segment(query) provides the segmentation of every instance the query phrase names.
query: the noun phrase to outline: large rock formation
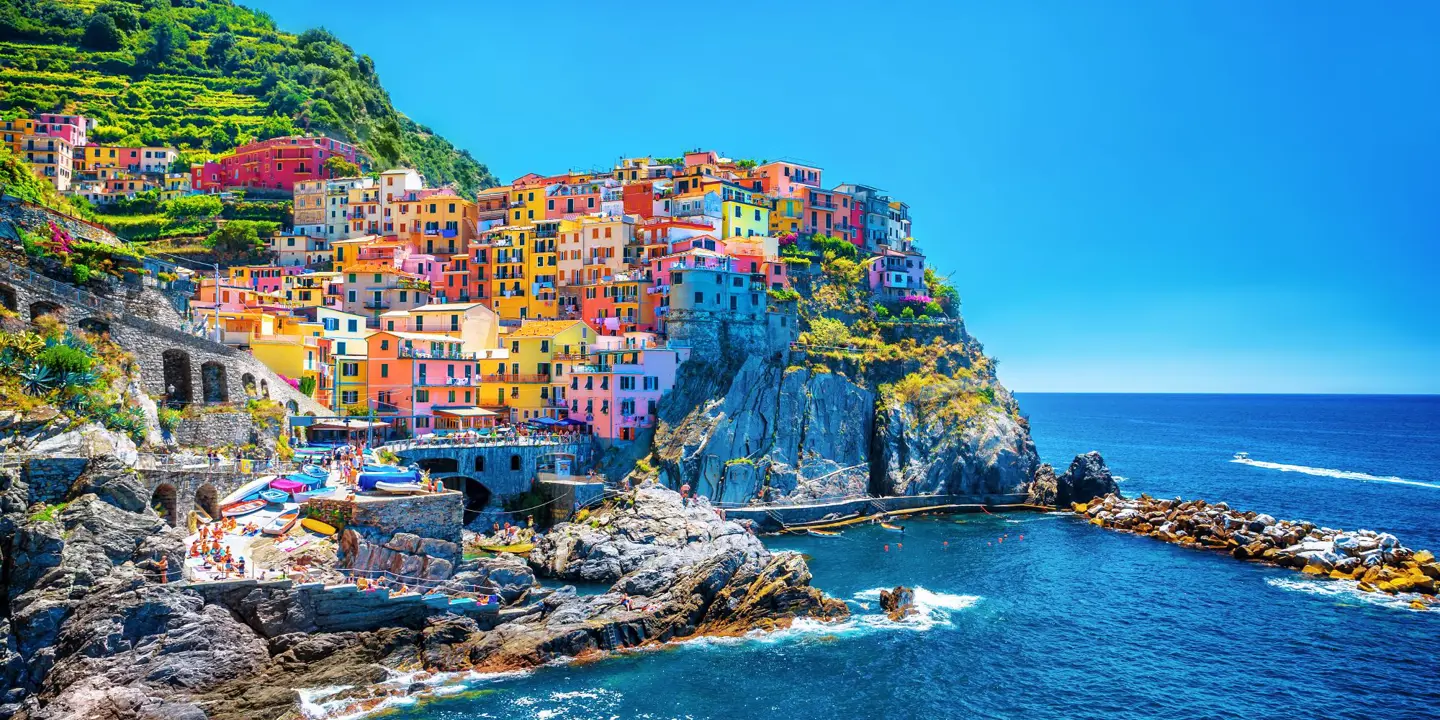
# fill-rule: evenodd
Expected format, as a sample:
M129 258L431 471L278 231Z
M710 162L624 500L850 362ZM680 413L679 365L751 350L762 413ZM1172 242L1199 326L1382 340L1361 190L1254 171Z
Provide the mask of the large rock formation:
M705 386L697 393L682 387L679 394L699 394L692 411L666 424L656 438L656 451L672 487L688 482L698 494L723 503L744 503L769 490L772 495L804 498L865 493L870 478L869 453L874 415L874 394L836 374L797 369L788 370L754 356L744 362L723 389L714 387L714 374L688 374L689 384Z
M782 366L757 357L747 358L733 374L710 366L683 374L678 387L664 405L653 446L664 481L674 488L688 483L698 494L723 504L741 504L757 499L803 500L871 493L889 495L1001 493L1023 491L1039 464L1028 430L1009 410L1013 405L1002 387L996 391L1003 401L987 405L963 422L922 411L910 403L882 401L876 392L838 373Z
M878 459L883 469L877 492L886 495L920 495L943 494L963 495L1022 492L1031 481L1039 463L1034 445L1027 430L1000 406L989 406L957 426L951 421L936 415L926 415L909 403L895 403L881 409L876 441Z
M1092 498L1112 494L1119 494L1118 486L1100 454L1095 450L1075 457L1066 473L1056 478L1055 506L1066 507L1075 502L1086 502Z

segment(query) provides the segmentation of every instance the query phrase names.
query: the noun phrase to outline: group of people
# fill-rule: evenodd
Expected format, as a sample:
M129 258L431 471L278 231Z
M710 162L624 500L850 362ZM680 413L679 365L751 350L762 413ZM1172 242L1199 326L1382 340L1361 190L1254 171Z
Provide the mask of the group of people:
M491 540L496 544L505 545L511 545L532 541L535 536L533 516L527 516L526 523L523 527L517 524L513 524L507 521L502 524L498 522L492 524Z
M189 551L190 558L202 558L201 567L219 574L222 579L227 579L234 575L246 577L246 562L244 558L233 555L224 537L226 532L235 530L236 524L233 518L225 518L220 521L201 526L197 539L192 542Z

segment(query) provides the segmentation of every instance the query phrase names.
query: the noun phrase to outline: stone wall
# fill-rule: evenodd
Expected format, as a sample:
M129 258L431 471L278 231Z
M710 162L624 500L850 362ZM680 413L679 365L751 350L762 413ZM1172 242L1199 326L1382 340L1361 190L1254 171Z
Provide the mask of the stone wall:
M268 429L262 429L255 423L248 412L241 410L227 410L219 412L203 412L187 413L172 433L172 438L182 446L206 447L241 446L250 444L272 447L281 430L278 425Z
M463 522L464 498L461 492L448 491L434 494L390 497L357 497L347 530L353 530L362 538L371 543L387 544L396 534L401 533L453 543L460 545Z
M24 268L11 266L0 271L0 298L28 320L36 310L55 315L65 323L108 334L121 346L136 357L145 391L153 395L165 395L178 378L188 378L189 393L181 393L180 403L242 402L250 397L267 397L283 404L291 414L310 413L327 416L330 411L289 385L250 353L177 330L179 314L157 289L138 288L134 292L105 297L40 276ZM167 383L166 354L173 358L171 376ZM206 384L212 388L207 398Z
M220 500L256 476L219 469L177 469L150 469L138 471L145 486L151 495L151 507L159 506L165 511L161 513L162 518L173 525L178 526L185 523L190 513L198 507L214 517L218 514Z
M8 219L32 231L41 231L47 228L50 221L55 222L69 233L72 237L105 244L116 245L120 242L110 231L102 226L71 216L62 214L45 207L25 202L7 195L0 199L0 218Z
M767 356L785 350L798 336L798 321L792 302L762 314L754 316L738 316L731 313L694 310L671 310L666 320L666 330L670 341L691 347L696 355L709 358L734 357L755 354Z
M508 499L531 490L538 475L540 463L546 456L558 453L575 456L574 472L583 472L594 457L594 445L587 439L576 442L479 446L388 446L403 460L430 471L432 477L438 479L469 478L479 482L490 494L489 505L497 505ZM462 490L461 482L447 482L447 486Z
M537 519L543 526L549 526L566 521L575 509L589 504L603 497L606 485L602 482L586 482L571 480L547 479L542 477L538 487L548 503L545 516Z

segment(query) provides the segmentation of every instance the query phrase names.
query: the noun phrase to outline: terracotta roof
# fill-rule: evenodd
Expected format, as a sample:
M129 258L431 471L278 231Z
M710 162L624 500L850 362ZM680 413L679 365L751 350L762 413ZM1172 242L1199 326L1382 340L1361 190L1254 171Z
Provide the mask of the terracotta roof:
M583 321L575 320L554 320L550 321L536 321L524 323L521 327L509 333L507 337L512 339L519 338L535 338L552 337L576 325L583 325Z

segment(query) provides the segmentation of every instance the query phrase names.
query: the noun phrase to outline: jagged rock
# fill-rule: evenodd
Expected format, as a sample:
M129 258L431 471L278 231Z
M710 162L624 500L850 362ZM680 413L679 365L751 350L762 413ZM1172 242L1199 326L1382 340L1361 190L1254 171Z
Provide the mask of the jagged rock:
M1027 504L1051 507L1057 507L1057 479L1053 467L1047 463L1042 463L1037 469L1033 480L1027 490Z
M908 615L914 614L918 612L914 605L914 591L906 586L898 586L891 590L881 590L879 603L882 611L893 621L899 621Z
M705 498L692 500L686 506L675 492L650 484L633 491L633 506L618 503L594 512L585 523L563 523L541 538L528 558L540 574L571 580L612 583L657 556L692 545L715 551L735 549L755 558L765 552L763 545L738 524L722 520Z
M55 664L40 690L50 698L44 717L98 717L116 697L111 691L124 686L150 695L142 704L173 705L176 692L199 691L259 669L269 656L266 643L219 606L210 605L176 587L147 584L131 565L102 580L81 602L57 639ZM67 709L69 715L51 712L51 705ZM125 693L127 703L142 696Z
M725 503L744 503L759 496L767 485L776 496L807 498L865 493L869 482L869 448L874 419L874 394L833 373L815 373L799 369L788 370L752 355L735 371L726 388L710 388L713 377L699 378L702 388L680 387L679 394L698 394L694 409L655 434L655 456L674 487L689 483L697 494ZM754 464L726 462L745 457Z
M959 424L936 414L927 414L907 402L881 408L877 422L876 439L884 476L879 492L888 495L956 494L964 495L1023 492L1033 479L1039 460L1028 431L1013 417L998 406L985 406L979 413Z
M1068 507L1071 503L1086 502L1094 498L1112 494L1119 495L1119 488L1100 454L1092 451L1075 457L1066 473L1057 479L1056 502L1057 507Z

